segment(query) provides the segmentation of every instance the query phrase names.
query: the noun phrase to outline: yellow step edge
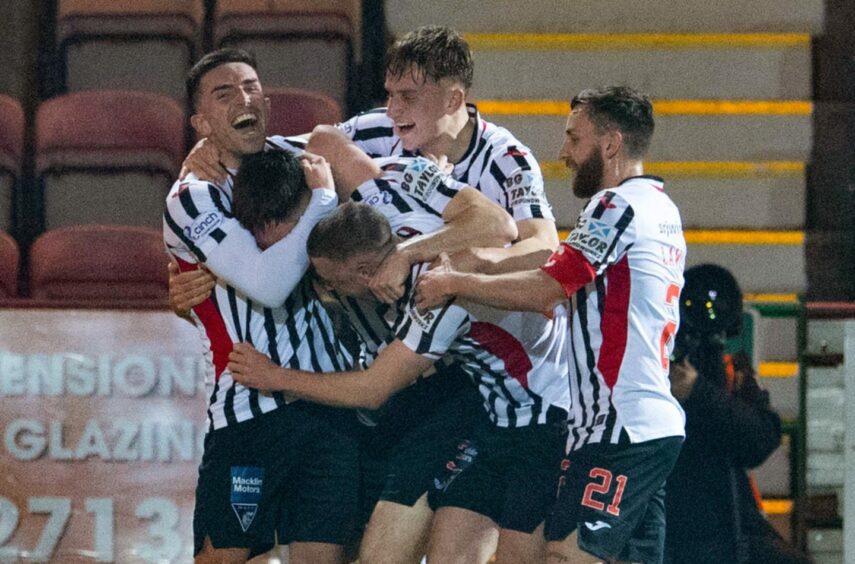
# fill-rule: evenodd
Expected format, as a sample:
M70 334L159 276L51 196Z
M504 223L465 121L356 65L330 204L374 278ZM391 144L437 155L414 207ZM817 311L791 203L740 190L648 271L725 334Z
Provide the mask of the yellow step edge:
M653 100L654 114L660 115L811 115L813 107L812 102L801 100ZM570 110L569 101L557 100L494 100L486 99L477 101L478 110L486 115L566 116Z
M800 246L804 244L804 232L800 231L743 230L685 230L684 235L687 243L697 245L763 245ZM559 236L563 241L569 234L569 229L559 229Z
M793 508L793 501L788 499L762 499L762 508L765 513L771 515L786 515L791 513Z
M744 293L743 296L744 301L758 303L798 303L798 295L794 293Z
M799 364L796 362L782 362L764 361L766 362L759 362L758 371L759 376L769 378L791 378L796 377L799 373Z
M463 36L474 51L499 50L588 50L722 48L728 49L751 48L810 47L811 34L801 33L468 33Z
M667 179L672 178L731 178L802 177L805 173L805 163L796 161L761 161L757 162L741 161L646 161L645 165L645 173L663 176ZM570 172L562 161L546 161L540 163L544 177L551 180L570 179Z

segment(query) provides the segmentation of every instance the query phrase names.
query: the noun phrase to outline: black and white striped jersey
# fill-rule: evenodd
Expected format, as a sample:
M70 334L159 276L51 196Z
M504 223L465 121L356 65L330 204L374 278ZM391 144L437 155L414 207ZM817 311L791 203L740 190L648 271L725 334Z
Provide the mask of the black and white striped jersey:
M405 298L406 306L394 323L395 336L414 352L432 360L445 356L467 373L478 388L489 417L498 427L521 427L533 424L553 423L565 424L570 403L566 349L567 315L563 306L558 307L551 319L533 312L510 312L468 302L456 301L422 313L415 308L413 287L418 276L429 267L425 263L413 267L410 290Z
M422 157L410 157L396 156L374 159L383 171L380 177L367 181L358 187L353 193L351 199L371 206L384 215L389 221L393 232L404 238L424 233L431 233L443 226L442 214L450 201L465 185L440 170L436 164Z
M297 255L298 272L291 273L291 287L286 290L284 304L280 307L264 307L221 280L228 272L215 272L220 278L209 299L195 308L192 313L201 337L206 365L205 380L209 403L207 414L209 431L251 419L286 404L281 394L264 395L234 382L227 368L228 356L236 342L248 342L282 366L320 372L348 370L352 360L335 339L329 316L317 297L308 276L304 276L308 261L304 243L287 246L288 252ZM167 198L164 220L164 239L168 250L186 271L201 263L210 264L211 257L228 238L245 241L247 255L259 252L251 235L247 233L232 215L232 177L220 186L189 176L185 181L176 181ZM331 210L335 208L335 196L330 190L313 191L312 204L301 220L307 219L316 199ZM223 268L242 269L239 259ZM275 148L288 149L280 141Z
M569 404L565 342L566 336L566 318L563 308L558 308L552 321L539 314L500 311L474 304L450 305L420 316L411 303L416 277L427 265L415 265L406 284L404 298L391 305L336 295L362 342L367 366L392 341L399 338L414 351L434 361L455 362L474 380L484 400L484 407L495 424L504 427L514 427L547 422L565 421ZM378 161L384 172L381 177L364 183L353 195L353 199L371 205L387 217L393 231L405 237L434 231L443 225L441 215L449 201L464 185L450 178L429 161L420 157L395 157Z
M461 160L454 165L452 176L457 180L479 190L509 212L516 221L534 218L555 219L545 194L542 172L531 151L506 129L483 120L474 105L469 104L467 108L475 124L475 132L467 151ZM371 157L406 156L416 156L403 149L399 139L394 133L391 120L385 115L385 107L365 112L337 126Z
M642 176L628 179L616 187L601 191L592 197L580 214L577 224L561 247L542 269L562 284L571 294L569 346L573 406L571 410L568 450L575 450L587 444L606 442L617 443L623 430L634 443L684 434L684 413L670 391L668 361L679 320L679 295L683 282L686 248L679 211L664 191L662 180L656 177ZM583 266L576 261L585 261L596 273L594 280L581 287L571 282Z

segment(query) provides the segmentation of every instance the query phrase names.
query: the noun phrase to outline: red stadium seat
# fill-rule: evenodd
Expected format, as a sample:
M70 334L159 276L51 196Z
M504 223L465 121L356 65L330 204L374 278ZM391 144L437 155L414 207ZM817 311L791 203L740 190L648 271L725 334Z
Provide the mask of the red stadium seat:
M167 285L166 258L160 229L113 225L85 225L61 228L44 233L33 243L30 253L30 293L32 298L57 302L94 302L106 306L160 303L166 305L168 289Z
M185 101L184 77L201 52L202 27L204 16L204 0L137 0L122 2L111 0L58 0L57 39L61 66L65 73L65 86L67 91L99 89L122 89L154 91L168 95L181 102Z
M214 42L218 47L229 46L246 48L256 54L264 85L298 87L327 93L342 106L346 106L349 79L354 63L359 61L361 56L361 0L218 0L214 20Z
M330 97L324 94L296 88L265 88L265 95L271 99L271 112L268 127L269 134L288 135L295 135L310 132L317 124L334 124L343 120L342 108Z
M21 160L23 151L25 120L23 109L18 101L5 95L0 95L0 230L9 231L12 223L13 194L17 187L21 172Z
M19 255L19 248L15 240L6 233L0 232L0 298L13 298L18 296L18 283L20 258Z
M107 223L154 226L160 226L165 197L176 176L185 153L185 122L183 110L176 102L166 96L147 92L115 91L90 91L75 93L48 100L38 108L36 119L36 174L43 188L46 228L51 229L66 225L86 223Z

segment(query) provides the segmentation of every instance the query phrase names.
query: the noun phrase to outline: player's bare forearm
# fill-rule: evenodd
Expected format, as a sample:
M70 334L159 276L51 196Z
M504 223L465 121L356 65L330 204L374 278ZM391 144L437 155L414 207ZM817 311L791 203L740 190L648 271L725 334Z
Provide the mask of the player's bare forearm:
M399 250L410 256L410 263L427 262L436 258L440 252L452 253L471 247L499 247L515 240L518 236L517 225L503 209L473 188L468 187L459 191L449 203L443 214L445 225L436 232L411 238L399 245Z
M559 241L554 222L547 219L530 219L518 222L519 239L512 245L507 247L477 248L470 251L475 260L466 261L471 265L470 270L487 274L498 274L530 270L535 269L544 264L559 245Z
M431 365L429 361L410 351L399 341L395 341L381 353L368 370L336 373L314 373L277 367L265 356L246 344L237 344L230 355L229 369L240 384L257 389L279 391L305 400L338 407L361 407L377 409L394 393L408 385Z
M544 313L550 312L557 305L566 300L562 286L547 274L538 269L526 271L496 275L454 272L446 273L429 271L420 277L417 288L416 305L421 309L429 308L454 297L510 311L530 311Z

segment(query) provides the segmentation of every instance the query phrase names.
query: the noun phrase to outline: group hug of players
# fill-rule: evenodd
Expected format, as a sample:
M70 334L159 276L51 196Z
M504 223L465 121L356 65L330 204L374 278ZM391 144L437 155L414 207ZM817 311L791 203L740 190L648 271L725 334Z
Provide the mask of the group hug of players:
M170 303L191 315L205 347L208 430L197 484L194 529L196 562L242 562L279 544L288 544L291 564L348 562L357 536L359 562L372 563L482 563L570 562L576 541L581 549L608 561L661 562L664 548L664 485L684 437L684 414L669 390L668 357L676 328L685 249L679 213L656 177L643 175L643 159L654 130L649 98L623 86L586 90L573 97L560 156L573 174L573 194L587 201L567 241L559 243L540 168L528 148L505 129L483 120L466 98L474 72L466 41L448 27L426 26L409 33L391 47L386 64L387 106L293 139L266 135L269 108L251 55L239 50L220 50L204 56L189 73L187 85L193 104L192 126L203 140L184 163L191 172L175 183L166 200L164 239L175 265L170 282Z

